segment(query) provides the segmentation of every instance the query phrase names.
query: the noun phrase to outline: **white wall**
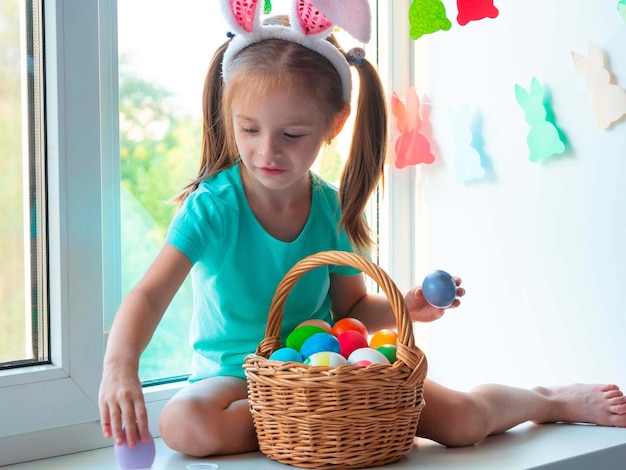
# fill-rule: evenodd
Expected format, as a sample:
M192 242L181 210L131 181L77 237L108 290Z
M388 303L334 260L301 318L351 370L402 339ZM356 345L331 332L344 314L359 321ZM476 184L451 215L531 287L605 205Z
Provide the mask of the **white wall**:
M496 19L486 19L460 27L456 21L456 1L444 1L453 28L418 39L415 84L419 95L429 94L424 110L429 112L436 162L431 166L420 165L416 172L418 191L417 239L418 281L430 269L444 269L461 277L468 292L460 309L450 311L430 328L430 377L448 385L465 389L482 382L499 382L523 386L576 382L615 382L626 388L626 315L624 285L626 274L626 183L626 119L622 119L608 130L600 130L591 109L591 93L572 63L571 50L586 54L590 39L602 48L618 85L626 88L626 26L616 11L617 0L527 0L513 2L495 1L500 13ZM566 154L542 163L530 163L526 138L529 128L515 99L515 82L527 89L534 75L546 88L557 125L567 140ZM468 185L456 182L454 168L454 143L447 113L466 104L481 114L483 149L491 166L485 179Z

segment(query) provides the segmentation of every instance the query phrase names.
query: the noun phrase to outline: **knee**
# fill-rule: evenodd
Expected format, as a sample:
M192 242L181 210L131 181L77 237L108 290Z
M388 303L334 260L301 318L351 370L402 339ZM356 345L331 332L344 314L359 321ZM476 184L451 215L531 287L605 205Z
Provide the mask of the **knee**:
M212 421L210 413L202 404L193 400L171 400L164 408L159 418L159 429L163 440L170 449L195 457L204 457L218 453L220 448L220 434L209 425Z
M454 447L471 446L481 441L491 433L492 425L492 420L487 406L481 398L470 393L458 395L455 402L451 407L446 421L446 427L448 430L440 441L441 444L450 447Z

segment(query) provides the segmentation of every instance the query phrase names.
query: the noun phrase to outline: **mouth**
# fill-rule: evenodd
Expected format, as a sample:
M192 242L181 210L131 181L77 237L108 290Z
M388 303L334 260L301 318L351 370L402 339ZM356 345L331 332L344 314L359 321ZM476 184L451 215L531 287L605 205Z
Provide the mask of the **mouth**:
M287 170L276 168L272 168L264 167L259 169L261 172L267 175L274 176L283 174Z

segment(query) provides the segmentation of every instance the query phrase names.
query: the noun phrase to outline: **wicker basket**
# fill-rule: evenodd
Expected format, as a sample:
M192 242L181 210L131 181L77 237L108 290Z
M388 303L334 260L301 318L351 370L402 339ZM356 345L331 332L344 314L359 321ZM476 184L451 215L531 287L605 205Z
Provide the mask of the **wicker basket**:
M347 252L329 251L309 256L296 264L285 276L277 288L269 311L265 337L255 353L246 357L244 367L247 379L249 400L260 449L267 457L282 463L305 468L362 468L383 465L396 461L411 450L423 404L423 385L427 370L427 362L424 353L415 345L410 318L402 294L382 269L359 255ZM291 289L307 271L323 265L351 266L359 269L376 281L388 298L395 316L398 330L397 361L393 364L373 364L367 367L347 365L337 367L309 366L295 362L282 362L268 359L269 355L280 347L280 332L284 305Z

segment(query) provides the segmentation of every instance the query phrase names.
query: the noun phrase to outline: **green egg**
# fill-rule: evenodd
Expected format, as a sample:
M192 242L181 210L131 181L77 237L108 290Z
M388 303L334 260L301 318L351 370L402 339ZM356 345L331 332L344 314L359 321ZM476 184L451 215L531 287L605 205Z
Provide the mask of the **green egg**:
M389 361L392 365L397 360L397 356L396 355L397 349L395 345L388 344L384 344L376 349L383 354Z
M327 333L324 329L320 327L312 325L305 325L295 329L290 333L286 339L286 347L292 348L299 352L303 343L311 336L318 333Z

